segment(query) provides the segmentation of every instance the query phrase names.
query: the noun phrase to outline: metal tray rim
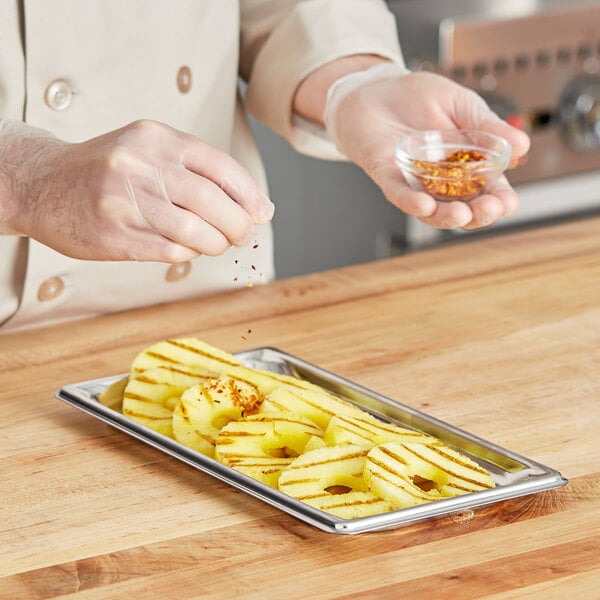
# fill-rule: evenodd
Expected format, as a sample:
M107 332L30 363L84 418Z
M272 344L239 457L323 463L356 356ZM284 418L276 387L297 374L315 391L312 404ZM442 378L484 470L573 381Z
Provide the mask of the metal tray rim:
M55 395L60 400L130 435L135 438L235 487L323 531L339 534L354 534L394 528L511 499L560 487L569 482L558 471L485 440L420 411L332 373L304 360L273 347L265 346L235 354L242 362L255 360L260 361L264 354L314 374L319 378L324 378L381 402L390 407L395 407L467 440L520 463L532 471L530 478L521 482L500 485L492 489L468 494L381 514L353 519L344 519L312 507L260 482L147 427L98 402L86 390L93 386L107 385L127 374L116 375L69 384L62 387Z

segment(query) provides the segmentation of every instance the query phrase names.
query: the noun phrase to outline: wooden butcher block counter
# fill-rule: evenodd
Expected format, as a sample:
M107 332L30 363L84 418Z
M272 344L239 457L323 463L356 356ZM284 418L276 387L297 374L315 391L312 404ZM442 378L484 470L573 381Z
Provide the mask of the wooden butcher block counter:
M243 598L269 599L382 598L567 598L600 599L600 217L547 228L470 241L396 258L237 290L219 296L124 313L33 331L0 335L0 599L60 598L77 592L81 598ZM139 350L161 339L195 336L231 352L265 346L276 347L560 472L569 482L566 486L380 532L338 535L319 530L129 436L55 398L55 393L66 384L125 373Z

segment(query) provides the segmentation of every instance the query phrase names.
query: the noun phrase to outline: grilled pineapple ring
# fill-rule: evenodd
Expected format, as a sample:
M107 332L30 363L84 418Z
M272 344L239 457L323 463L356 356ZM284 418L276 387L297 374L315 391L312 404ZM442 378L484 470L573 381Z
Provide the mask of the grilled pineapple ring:
M183 393L173 413L172 421L173 435L177 441L197 451L212 457L214 456L214 447L221 428L229 422L257 412L263 397L253 385L226 377L208 379L207 381L189 388Z
M146 348L135 357L130 369L130 376L133 377L147 370L162 367L175 370L182 369L186 371L196 371L208 375L219 374L229 368L241 366L241 362L234 356L197 338L177 338L158 342Z
M184 391L192 386L205 381L208 377L195 373L161 367L149 369L129 378L123 392L122 410L124 415L153 429L169 437L173 437L172 419L173 411Z
M277 488L280 472L291 463L294 458L303 453L308 444L314 444L322 439L322 430L309 420L291 413L283 413L276 415L251 415L229 423L221 429L215 444L215 458L221 462L262 482Z
M390 442L373 447L367 455L364 474L368 487L374 494L387 498L394 509L399 509L494 487L494 483L488 472L466 456L442 444L432 445Z
M393 423L387 423L360 409L360 414L355 415L351 414L347 415L337 414L331 419L324 433L324 441L331 446L347 444L357 445L369 449L379 444L393 441L400 442L414 442L424 444L439 444L441 440L420 432L401 427Z
M363 477L367 449L350 444L342 446L329 446L306 452L290 463L279 478L279 490L312 506L340 517L350 519L387 512L391 509L388 502L370 492Z
M363 410L352 404L341 399L322 388L318 388L312 384L312 388L302 388L298 386L293 386L288 383L279 387L268 393L259 412L266 414L271 413L291 412L307 418L325 430L335 415L351 415L358 417L365 414Z

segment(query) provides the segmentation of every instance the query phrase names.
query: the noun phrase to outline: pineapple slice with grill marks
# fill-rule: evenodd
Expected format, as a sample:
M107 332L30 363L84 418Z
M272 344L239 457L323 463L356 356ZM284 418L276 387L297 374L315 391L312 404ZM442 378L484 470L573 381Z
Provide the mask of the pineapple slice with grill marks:
M296 457L302 454L308 444L315 444L315 438L322 439L322 430L313 423L308 420L290 413L283 413L275 415L255 414L229 423L221 429L215 444L215 458L224 464L233 468L275 488L282 470Z
M123 393L123 414L140 423L168 436L173 437L172 421L173 411L185 390L208 379L208 376L180 369L159 367L147 370L129 379Z
M365 479L371 491L389 500L395 510L470 492L494 487L494 483L488 472L466 456L441 443L434 445L390 442L373 447L368 453L365 466Z
M279 479L279 490L311 506L343 518L352 519L391 511L391 506L387 501L369 491L363 476L366 461L367 449L350 444L342 446L329 446L306 452L293 461L282 473Z
M410 465L409 460L405 455L405 447L401 444L390 442L373 447L368 453L365 464L364 477L369 489L375 494L388 500L394 510L400 509L441 499L440 490L441 485L435 486L430 478L410 474Z
M440 444L440 439L410 429L404 428L392 423L387 423L360 409L359 414L339 415L334 416L325 430L324 439L327 445L355 444L369 449L379 444L393 441L429 444Z
M183 444L213 458L215 444L220 430L228 423L257 412L263 397L253 385L229 378L223 377L218 379L210 379L201 384L195 385L184 392L173 413L173 434L176 440Z
M404 444L410 457L409 461L419 472L424 474L429 479L435 482L443 483L440 492L443 496L451 497L473 492L494 488L495 483L489 472L466 455L444 444L440 444L433 446L424 446L420 444ZM433 468L431 472L426 472L427 468Z
M130 376L134 377L138 374L147 370L159 367L163 367L196 371L214 376L233 366L239 366L243 364L234 356L197 338L182 338L170 339L158 342L146 348L135 357L130 369Z
M128 375L117 380L108 386L108 388L98 396L98 401L105 406L122 413L123 397L124 391L129 380Z
M255 385L265 396L284 386L288 386L296 390L311 390L317 393L327 394L324 389L309 381L289 375L256 368L252 368L242 365L226 367L222 373L223 375Z
M334 415L354 415L358 417L365 414L363 410L327 392L322 388L302 388L285 385L275 389L267 395L259 412L266 414L288 411L302 416L309 419L325 430Z

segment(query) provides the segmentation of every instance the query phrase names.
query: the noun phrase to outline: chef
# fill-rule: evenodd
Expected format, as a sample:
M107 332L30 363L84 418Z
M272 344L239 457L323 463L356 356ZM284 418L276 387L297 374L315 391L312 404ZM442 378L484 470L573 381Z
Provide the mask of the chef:
M268 197L264 170L248 125L246 110L284 137L300 152L323 158L354 161L374 179L390 202L434 227L475 229L512 214L519 200L503 177L491 193L469 203L437 203L425 193L410 190L393 163L393 145L399 134L410 129L479 128L509 139L515 158L527 152L529 139L492 113L479 96L445 78L429 73L410 73L403 65L394 18L382 0L130 0L0 0L0 333L268 282L274 277L270 221L275 208ZM241 95L240 77L247 85Z

